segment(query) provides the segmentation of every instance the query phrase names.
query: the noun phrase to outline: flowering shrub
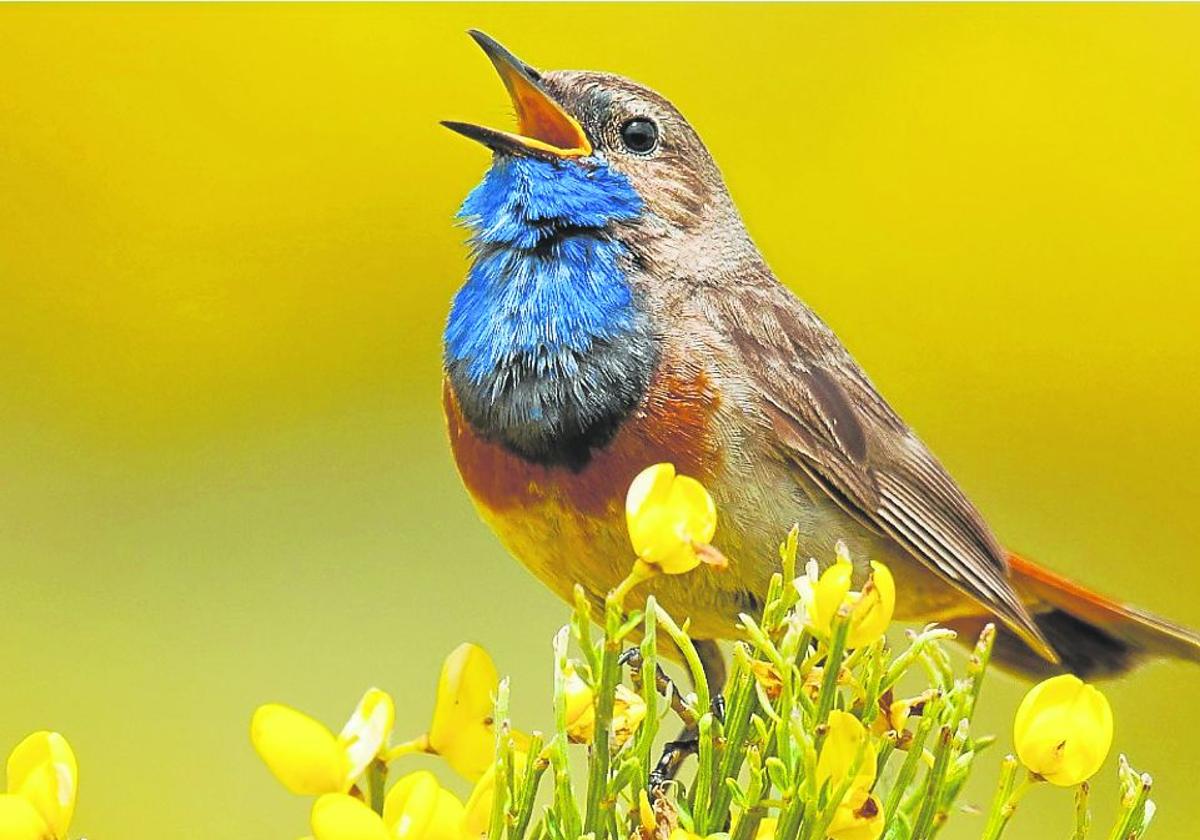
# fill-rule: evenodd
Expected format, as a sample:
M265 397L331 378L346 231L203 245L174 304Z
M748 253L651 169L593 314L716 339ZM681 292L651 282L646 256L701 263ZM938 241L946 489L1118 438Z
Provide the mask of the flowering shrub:
M798 576L795 528L780 548L781 571L773 577L761 616L741 615L742 640L733 644L731 672L725 686L710 686L689 635L649 596L643 610L625 610L627 593L659 574L686 574L703 562L719 569L729 562L711 544L718 513L702 485L661 463L642 472L630 487L626 511L634 559L629 576L608 595L603 616L595 616L581 589L571 621L555 636L554 732L525 735L510 726L507 684L483 649L463 644L444 663L430 732L392 746L392 698L371 689L339 736L300 713L278 705L260 707L251 725L251 739L272 772L295 793L318 796L310 812L314 840L427 840L629 838L640 840L926 840L954 816L956 800L979 756L995 739L971 730L995 634L985 627L960 675L944 647L955 633L933 625L907 635L907 644L894 653L884 637L895 606L895 584L887 567L874 561L860 589L854 590L854 565L843 545L823 573L812 559ZM1075 788L1076 840L1086 837L1090 824L1087 780L1101 767L1112 743L1112 714L1102 693L1071 676L1059 676L1033 687L1021 705L1013 726L1016 753L1002 760L1000 782L983 826L983 840L1000 838L1025 794L1040 782ZM1121 757L1122 795L1112 840L1138 840L1153 816L1149 777L1135 773ZM386 790L388 767L411 752L435 753L476 786L464 804L427 772L409 773ZM658 665L659 650L677 651L692 690L681 690ZM686 737L662 750L660 732L681 727ZM586 759L586 784L580 790L572 766ZM696 756L695 769L672 779L689 753ZM916 674L924 689L901 696Z
M368 689L338 734L302 712L276 702L259 707L251 717L250 741L271 772L290 792L310 798L312 840L619 840L928 840L955 814L956 801L980 754L996 740L971 728L996 633L984 628L960 675L944 646L955 634L934 624L908 634L905 646L893 652L885 636L895 605L895 584L886 566L873 561L860 589L854 590L854 565L843 545L823 573L812 559L797 576L797 530L780 547L781 571L773 576L761 616L741 615L742 639L732 645L732 670L724 686L710 686L685 623L681 628L651 595L642 610L625 610L627 593L659 574L685 574L703 563L719 569L730 562L708 543L717 529L717 510L701 484L660 463L633 481L625 508L634 556L629 576L609 593L599 617L580 588L571 620L554 638L553 732L524 734L511 726L508 713L509 686L483 648L464 643L443 662L430 728L412 740L392 743L396 704L386 691ZM1075 789L1076 840L1089 835L1088 779L1104 764L1113 738L1113 713L1101 692L1065 674L1032 687L1015 715L1012 754L1001 761L1000 781L983 825L982 840L1000 839L1026 793L1041 783ZM6 793L0 794L0 840L68 840L79 778L74 753L62 734L43 731L28 736L8 756ZM1137 773L1120 757L1121 797L1110 840L1140 840L1154 815L1149 776ZM431 771L408 772L388 786L390 768L413 752L436 755L475 786L466 803L444 788ZM660 648L680 655L691 690L681 690L658 665ZM662 748L660 734L682 726L686 737ZM586 783L579 789L572 765L586 761ZM693 754L696 766L680 776L681 759ZM923 689L904 697L915 676Z

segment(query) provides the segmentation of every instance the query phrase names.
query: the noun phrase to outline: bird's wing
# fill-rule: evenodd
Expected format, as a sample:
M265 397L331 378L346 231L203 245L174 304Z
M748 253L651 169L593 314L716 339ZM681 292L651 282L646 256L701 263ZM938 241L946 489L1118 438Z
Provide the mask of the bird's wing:
M799 467L851 516L870 529L888 535L945 580L998 615L1042 655L1053 662L1058 660L1009 582L1006 555L980 515L932 453L886 403L829 328L785 288L773 285L739 289L737 295L724 295L714 304L722 310L716 320L740 354L783 455Z

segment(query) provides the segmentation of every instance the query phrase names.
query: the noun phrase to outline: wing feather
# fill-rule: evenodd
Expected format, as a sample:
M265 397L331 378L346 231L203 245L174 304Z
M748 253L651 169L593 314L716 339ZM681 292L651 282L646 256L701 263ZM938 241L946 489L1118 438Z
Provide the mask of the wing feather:
M739 294L722 297L720 322L739 353L761 401L759 408L774 432L783 455L795 463L844 510L867 529L886 534L952 585L989 607L1048 660L1058 660L1010 584L1005 553L983 519L935 457L882 398L831 331L814 314L782 286L740 288Z

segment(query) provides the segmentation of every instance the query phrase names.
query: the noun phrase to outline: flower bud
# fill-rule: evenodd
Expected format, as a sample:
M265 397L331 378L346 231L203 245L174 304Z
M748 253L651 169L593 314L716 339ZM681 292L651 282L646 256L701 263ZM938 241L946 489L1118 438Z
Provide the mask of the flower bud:
M642 562L666 574L680 574L695 568L703 561L719 564L725 559L708 546L716 530L717 515L714 501L702 484L693 478L676 474L675 467L668 463L660 463L644 469L631 483L626 498L627 527L635 553Z
M1024 698L1017 712L1014 725L1014 740L1019 759L1031 772L1058 786L1070 787L1085 781L1097 772L1107 755L1113 739L1113 719L1109 703L1102 693L1073 675L1065 674L1044 681L1033 687Z

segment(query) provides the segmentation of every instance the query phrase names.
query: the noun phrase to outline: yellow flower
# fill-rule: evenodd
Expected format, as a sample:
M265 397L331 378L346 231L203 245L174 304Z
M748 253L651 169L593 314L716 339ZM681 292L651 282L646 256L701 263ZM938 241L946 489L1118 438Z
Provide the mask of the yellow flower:
M11 794L0 794L0 837L4 840L43 840L52 836L45 820L28 800L22 796Z
M876 777L876 751L863 724L854 716L842 711L830 711L826 734L817 762L817 786L828 784L829 791L833 792L850 779L850 784L846 794L838 806L827 833L834 840L875 840L883 831L883 815L877 799L869 794ZM861 748L863 755L857 771L851 778L850 773Z
M434 714L428 737L430 749L443 757L455 771L471 781L478 780L492 762L495 750L495 736L493 726L494 699L499 683L498 673L489 655L478 645L464 643L456 648L444 661L439 680Z
M635 553L641 561L667 574L680 574L695 568L704 558L719 565L724 559L708 545L716 531L717 515L713 499L699 482L693 478L676 474L675 467L669 463L660 463L644 469L631 483L626 498L627 527Z
M1081 783L1096 773L1103 763L1111 746L1113 735L1113 719L1109 703L1102 693L1073 675L1065 674L1048 679L1033 687L1024 698L1017 712L1014 727L1014 740L1019 758L1029 770L1055 785L1067 787Z
M611 724L614 746L619 749L633 736L644 719L647 711L644 699L637 693L620 683L616 688L612 720Z
M854 568L845 545L838 542L836 562L817 577L814 563L810 563L807 574L797 579L795 583L806 609L808 623L815 632L826 636L830 635L832 623L843 603L850 605L848 648L858 648L872 643L884 633L891 621L895 605L895 583L886 565L875 561L870 562L871 574L861 593L850 590Z
M594 736L594 720L595 700L594 693L579 674L573 662L568 662L564 670L564 690L566 701L566 729L569 740L574 743L591 743Z
M467 801L462 822L462 838L478 838L485 837L488 833L495 790L495 769L493 764L478 781L472 791Z
M876 751L863 724L854 715L838 710L829 712L826 735L819 754L816 773L818 788L828 782L831 791L843 784L848 777L861 745L863 751L863 757L858 769L851 782L851 790L869 790L875 780L876 766Z
M850 796L840 804L827 830L827 836L833 840L877 840L883 833L885 817L879 800L874 796L860 791L853 802Z
M388 792L381 817L356 797L338 793L324 794L314 804L310 819L314 840L449 840L462 840L464 809L460 800L440 785L429 771L417 771L401 778Z
M394 706L391 696L377 688L366 692L340 734L336 738L327 727L299 711L280 704L268 704L258 708L252 718L250 735L253 746L271 771L290 792L303 795L316 795L346 792L357 782L371 762L385 751L394 722Z
M456 796L440 786L432 774L425 771L418 771L401 778L390 790L384 804L383 821L398 838L410 837L428 840L460 840L465 813L462 803Z
M567 663L565 670L566 724L568 739L573 743L589 744L593 742L595 730L595 694L578 673L573 663ZM646 706L643 697L622 684L618 684L615 690L611 728L615 748L619 748L629 740L645 718Z
M65 738L57 732L39 731L30 735L14 748L7 761L7 794L0 795L0 837L4 840L64 840L73 815L77 790L78 770L74 753Z
M492 764L475 785L467 801L461 823L461 837L465 840L487 836L490 821L495 789L495 764ZM525 773L528 756L522 749L513 752L513 771L519 778Z

